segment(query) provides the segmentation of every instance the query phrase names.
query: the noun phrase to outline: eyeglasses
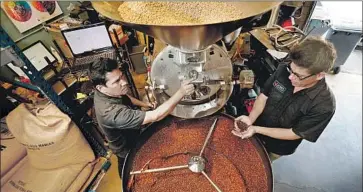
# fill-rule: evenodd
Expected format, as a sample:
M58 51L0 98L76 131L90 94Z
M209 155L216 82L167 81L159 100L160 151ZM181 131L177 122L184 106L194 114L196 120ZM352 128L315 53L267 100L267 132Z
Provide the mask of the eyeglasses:
M294 75L301 81L306 79L315 75L316 74L312 74L305 77L303 77L299 74L295 72L291 69L291 64L288 64L286 68L289 73Z

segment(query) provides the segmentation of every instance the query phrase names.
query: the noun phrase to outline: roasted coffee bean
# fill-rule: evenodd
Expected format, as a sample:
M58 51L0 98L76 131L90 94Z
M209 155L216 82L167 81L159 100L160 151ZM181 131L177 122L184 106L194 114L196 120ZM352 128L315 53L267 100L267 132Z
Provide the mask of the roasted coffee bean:
M202 156L206 161L205 171L212 180L222 191L235 192L263 192L272 191L269 186L272 181L271 175L265 171L270 171L270 166L263 148L251 139L241 139L232 135L231 130L234 130L234 122L233 118L221 114L211 138ZM214 118L210 118L195 120L186 120L193 123L182 122L182 123L175 118L171 117L159 124L158 131L151 136L138 151L132 165L132 171L141 170L149 160L154 159L147 167L148 169L182 165L186 165L191 157L199 154L210 127L212 125ZM176 170L164 172L135 175L134 180L134 184L129 191L138 192L143 192L147 191L156 192L211 192L216 191L214 188L202 174L193 172L187 169Z
M247 124L241 121L237 121L237 125L240 130L243 131L247 130L248 126Z

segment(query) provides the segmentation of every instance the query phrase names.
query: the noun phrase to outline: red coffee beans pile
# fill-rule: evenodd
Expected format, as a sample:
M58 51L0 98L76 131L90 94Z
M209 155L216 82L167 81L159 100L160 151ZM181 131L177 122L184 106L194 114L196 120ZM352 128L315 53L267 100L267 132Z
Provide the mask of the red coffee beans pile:
M267 192L272 179L270 173L270 165L261 146L251 139L242 139L231 134L234 127L234 119L224 115L219 115L217 124L210 140L202 156L205 158L206 162L205 172L222 191L231 192ZM136 155L132 167L133 171L139 170L151 159L155 159L148 164L149 169L182 165L187 165L190 158L191 157L199 154L210 127L217 116L214 116L196 120L180 120L174 117L171 117L164 120L157 126L162 126L140 149ZM151 173L135 175L132 187L128 190L135 192L187 192L191 191L200 192L211 192L216 191L206 178L201 174L191 172L187 167L186 169L176 170L158 173ZM243 131L248 126L240 124L239 126ZM160 158L169 156L169 158Z

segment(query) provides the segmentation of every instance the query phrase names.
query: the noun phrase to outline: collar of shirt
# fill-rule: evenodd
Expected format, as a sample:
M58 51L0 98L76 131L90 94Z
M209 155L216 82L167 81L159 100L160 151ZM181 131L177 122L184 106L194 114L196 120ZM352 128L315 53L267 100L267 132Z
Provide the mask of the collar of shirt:
M324 78L320 80L312 87L305 89L304 92L311 100L315 98L322 89L326 88L326 83L325 78Z

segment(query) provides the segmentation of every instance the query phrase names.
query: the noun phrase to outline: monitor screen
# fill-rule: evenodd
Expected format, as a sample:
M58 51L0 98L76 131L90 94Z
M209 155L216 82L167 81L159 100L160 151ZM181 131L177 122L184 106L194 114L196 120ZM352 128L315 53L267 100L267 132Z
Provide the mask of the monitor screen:
M64 36L70 47L74 55L80 54L91 51L94 51L109 47L113 47L107 30L105 26L106 25L98 25L100 26L95 26L86 28L82 28L73 30L65 31L63 32Z
M44 45L44 44L39 41L32 45L31 45L23 50L24 55L25 55L37 70L40 71L48 65L47 61L43 58L46 56L50 61L52 63L56 61L56 59L47 49Z

